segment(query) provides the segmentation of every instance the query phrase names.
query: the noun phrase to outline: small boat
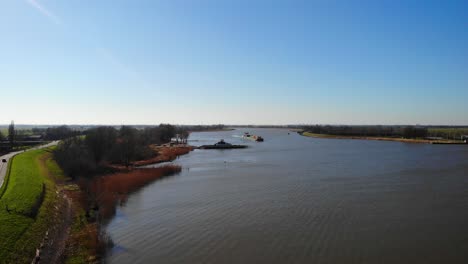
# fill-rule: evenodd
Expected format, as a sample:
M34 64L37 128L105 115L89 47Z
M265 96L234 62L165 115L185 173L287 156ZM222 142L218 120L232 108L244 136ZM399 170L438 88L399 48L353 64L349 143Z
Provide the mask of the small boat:
M253 140L257 142L262 142L265 140L260 136L254 135L250 135L250 133L249 132L245 132L243 136L244 139L248 139Z
M245 148L248 146L244 145L235 145L225 142L222 138L220 141L212 145L203 145L198 148L201 149L236 149Z

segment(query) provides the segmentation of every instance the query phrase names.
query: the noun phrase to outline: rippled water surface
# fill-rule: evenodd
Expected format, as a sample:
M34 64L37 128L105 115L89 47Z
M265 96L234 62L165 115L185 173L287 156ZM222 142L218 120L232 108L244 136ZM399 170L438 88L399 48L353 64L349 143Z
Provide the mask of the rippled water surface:
M196 150L175 162L183 166L183 173L155 182L131 196L125 206L118 209L118 214L106 228L117 245L107 260L111 263L468 263L468 146L459 145L453 146L399 143L395 142L306 138L281 129L239 129L234 131L193 133L189 138L192 145L211 144L222 138L231 143L248 144L250 148L234 150ZM245 130L265 137L264 143L245 141L240 137Z

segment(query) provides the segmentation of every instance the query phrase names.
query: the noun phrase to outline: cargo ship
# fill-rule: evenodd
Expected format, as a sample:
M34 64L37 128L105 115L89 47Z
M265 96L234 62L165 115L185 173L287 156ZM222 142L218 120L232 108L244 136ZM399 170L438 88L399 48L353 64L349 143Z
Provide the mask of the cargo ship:
M250 133L249 132L245 132L243 136L244 139L247 139L252 140L258 142L262 142L265 140L260 136L254 135L250 135Z
M225 142L222 138L220 141L212 145L203 145L198 148L201 149L236 149L245 148L248 146L244 145L235 145Z

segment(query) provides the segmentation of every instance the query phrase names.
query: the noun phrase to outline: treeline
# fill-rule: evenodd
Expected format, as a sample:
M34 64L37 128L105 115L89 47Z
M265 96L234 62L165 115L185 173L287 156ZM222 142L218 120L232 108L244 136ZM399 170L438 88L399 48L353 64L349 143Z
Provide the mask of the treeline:
M0 141L4 141L13 139L15 141L38 140L59 140L79 135L83 133L82 131L75 130L66 125L54 127L45 128L41 128L21 129L20 130L16 129L13 123L8 127L8 138L0 132Z
M73 178L80 176L89 177L102 172L107 169L109 164L120 164L128 167L135 161L149 158L155 155L154 151L148 146L152 144L158 144L170 142L172 138L179 134L184 134L184 130L169 124L162 124L155 127L147 127L143 129L139 129L129 126L123 126L119 129L109 126L96 127L85 131L83 136L79 136L71 137L62 141L58 146L54 153L55 159L66 174Z
M212 131L223 130L227 128L222 124L217 124L219 125L188 125L180 126L186 131L194 132L201 131Z
M468 136L468 127L430 127L429 130L429 135L432 137L438 137L442 138L447 139L459 140L467 136Z
M43 128L32 128L31 130L33 135L41 135L44 140L60 140L80 135L83 133L82 131L74 130L69 127L70 126L63 125L62 126Z
M424 127L408 126L342 126L320 125L313 126L303 126L302 129L303 131L318 134L323 134L345 136L353 136L376 137L393 137L416 138L423 138L428 136L428 129Z

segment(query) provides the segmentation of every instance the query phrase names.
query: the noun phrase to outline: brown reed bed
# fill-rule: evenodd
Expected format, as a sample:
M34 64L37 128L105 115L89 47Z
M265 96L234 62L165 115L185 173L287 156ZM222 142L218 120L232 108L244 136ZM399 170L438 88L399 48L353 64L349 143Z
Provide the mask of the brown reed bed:
M109 219L115 214L116 206L119 204L124 204L129 194L158 179L171 175L173 175L181 171L181 167L174 165L167 165L156 168L135 169L128 171L97 177L90 181L84 182L81 183L81 188L88 191L87 192L90 199L88 203L93 210L98 212L100 220L105 221Z
M91 178L82 178L74 184L69 185L63 190L67 197L72 201L73 221L69 239L67 240L66 251L64 257L72 259L86 260L87 263L99 263L101 257L105 255L108 248L112 247L113 243L109 237L101 226L111 219L114 216L117 206L125 203L129 194L154 181L170 175L173 175L181 171L181 166L167 165L156 168L132 169L121 170L116 173L108 174Z
M194 149L192 146L187 145L183 145L169 146L167 145L157 146L154 145L150 147L157 153L157 155L149 159L137 161L132 164L135 166L140 166L152 164L165 162L169 162L174 160L179 156L184 155L188 153Z
M135 166L171 161L182 155L189 153L194 148L186 145L182 146L153 146L152 148L157 152L157 156L151 159L135 162L132 166L128 167L118 164L105 164L108 169L108 173L91 177L83 177L76 181L78 190L65 191L68 197L72 199L75 214L73 228L68 242L66 255L83 259L87 259L88 263L99 262L99 260L106 252L107 248L112 247L112 241L101 226L111 219L115 214L117 206L125 204L128 195L156 180L175 174L181 171L181 167L174 165L167 165L155 168L135 168Z

